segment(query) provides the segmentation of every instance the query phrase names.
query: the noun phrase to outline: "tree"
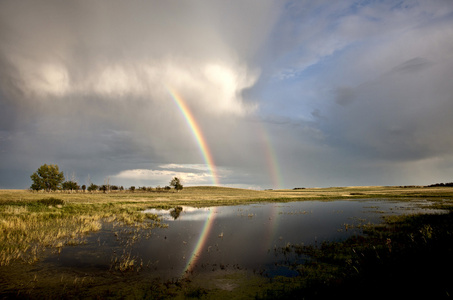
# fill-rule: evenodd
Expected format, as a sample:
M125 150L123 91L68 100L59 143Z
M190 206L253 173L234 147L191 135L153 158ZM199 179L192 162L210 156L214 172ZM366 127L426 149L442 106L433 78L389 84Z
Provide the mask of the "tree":
M30 177L33 182L30 189L38 191L43 189L47 191L54 191L61 188L62 183L64 180L64 176L63 172L60 172L58 165L54 164L49 165L45 164L38 168L36 172L33 173Z
M72 181L67 181L63 182L62 186L63 190L69 190L73 191L74 190L78 190L79 188L79 184L78 186L77 182L70 180Z
M109 192L109 185L103 184L105 185L100 186L99 189L101 191L103 191L103 193L107 193L108 190Z
M92 192L98 190L99 186L93 183L91 183L89 187L86 189L90 192Z
M181 183L179 178L175 177L170 181L170 186L173 186L177 192L178 191L179 191L183 189L183 185Z
M172 210L171 209L170 214L173 218L175 220L179 217L181 212L182 212L183 208L184 207L178 206L176 207Z

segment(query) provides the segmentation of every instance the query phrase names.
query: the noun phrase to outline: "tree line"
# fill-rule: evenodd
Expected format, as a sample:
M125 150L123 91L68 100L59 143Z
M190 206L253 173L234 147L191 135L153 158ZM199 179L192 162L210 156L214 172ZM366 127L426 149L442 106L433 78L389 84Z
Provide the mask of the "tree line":
M168 186L162 187L158 186L154 188L150 187L138 187L132 186L126 189L122 186L106 184L98 185L90 182L89 186L83 185L80 186L74 179L70 180L65 180L64 173L59 171L58 165L54 164L44 164L37 169L30 177L32 181L30 188L33 191L39 191L43 190L48 192L60 190L67 191L84 191L92 192L101 191L105 193L112 191L123 191L127 190L132 192L136 191L149 192L167 192L173 190L179 191L183 189L183 185L178 177L174 177L170 182Z
M437 183L426 186L428 187L453 187L453 182L449 182L445 183Z

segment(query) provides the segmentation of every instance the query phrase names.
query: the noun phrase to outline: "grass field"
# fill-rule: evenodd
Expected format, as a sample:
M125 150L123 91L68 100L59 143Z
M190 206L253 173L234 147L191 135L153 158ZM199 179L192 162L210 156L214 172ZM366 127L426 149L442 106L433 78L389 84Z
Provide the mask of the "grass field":
M276 190L260 191L219 187L188 187L179 192L113 192L107 193L97 192L93 193L41 192L33 192L26 190L0 190L0 265L6 265L16 260L32 263L39 259L39 254L46 248L50 247L55 248L82 243L84 234L99 230L102 222L115 222L121 225L140 227L147 227L160 226L155 216L142 213L143 209L157 207L171 207L179 205L204 206L246 204L244 203L299 201L316 199L323 200L373 198L373 197L402 199L425 198L440 199L453 197L453 188L449 187L424 188L420 187L347 187L317 188L290 190Z
M221 205L233 205L262 202L279 202L313 200L322 200L378 198L398 199L400 201L409 201L415 199L431 199L437 208L451 209L451 202L444 199L453 200L453 187L371 187L348 187L314 188L291 190L272 190L262 191L217 187L187 187L179 192L131 192L127 191L105 193L99 192L94 193L36 192L25 190L0 190L0 277L9 276L5 271L17 273L18 278L25 275L17 270L25 271L35 263L49 250L58 252L62 247L84 243L84 238L88 233L100 230L105 223L111 223L118 227L125 226L138 230L148 230L161 225L156 216L142 213L145 208L174 207L181 204L199 207ZM269 284L269 295L262 294L263 298L272 297L276 284ZM124 261L116 262L120 266L129 266L134 262L126 257ZM196 289L191 292L196 296L204 296ZM380 241L384 250L386 240ZM254 278L258 281L257 286L262 284L261 279ZM296 282L295 286L300 288L302 283ZM156 283L161 290L166 288ZM329 273L319 274L320 278ZM190 289L194 285L184 286ZM184 294L187 290L178 290ZM17 268L18 264L24 267Z
M115 203L119 202L126 203L145 204L154 206L163 205L179 205L186 204L196 206L230 205L264 201L291 201L325 199L349 199L372 198L430 198L453 197L453 187L405 187L391 186L387 187L377 186L360 186L354 187L311 188L291 190L267 190L263 191L218 187L187 187L179 192L143 192L139 191L131 192L127 191L104 193L100 192L88 193L78 192L74 193L60 192L31 192L27 190L0 190L0 205L6 201L33 201L48 197L53 197L61 199L69 203L77 203L82 204Z

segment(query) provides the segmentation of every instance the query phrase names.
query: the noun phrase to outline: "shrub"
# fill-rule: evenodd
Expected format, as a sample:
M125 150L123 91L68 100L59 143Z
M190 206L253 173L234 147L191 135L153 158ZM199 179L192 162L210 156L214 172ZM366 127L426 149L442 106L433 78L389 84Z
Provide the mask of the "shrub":
M63 205L66 203L61 199L56 198L52 197L48 197L50 198L44 198L37 201L37 203L43 205L48 206L52 206Z

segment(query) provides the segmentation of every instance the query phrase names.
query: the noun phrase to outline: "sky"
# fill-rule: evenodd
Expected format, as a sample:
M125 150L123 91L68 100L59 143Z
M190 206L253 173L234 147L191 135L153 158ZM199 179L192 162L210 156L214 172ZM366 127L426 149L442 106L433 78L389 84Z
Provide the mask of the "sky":
M79 1L1 0L0 5L0 189L30 188L30 175L43 164L57 164L68 180L72 179L81 184L113 184L125 186L166 186L175 175L181 179L184 186L212 185L256 189L380 185L422 185L453 180L453 0L411 1L282 1L278 0L204 1L199 0L177 1Z

